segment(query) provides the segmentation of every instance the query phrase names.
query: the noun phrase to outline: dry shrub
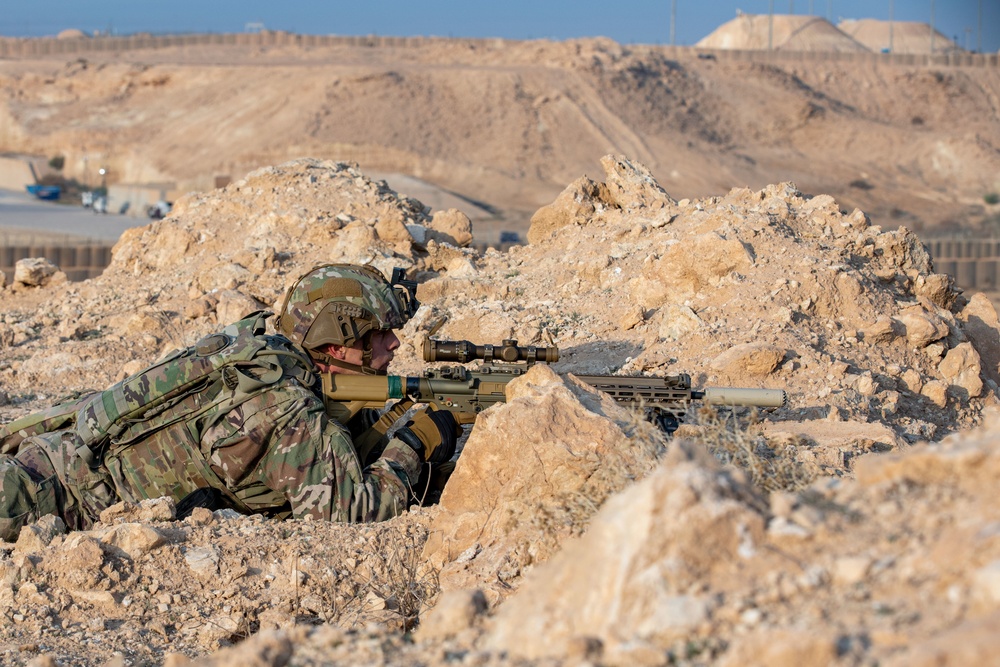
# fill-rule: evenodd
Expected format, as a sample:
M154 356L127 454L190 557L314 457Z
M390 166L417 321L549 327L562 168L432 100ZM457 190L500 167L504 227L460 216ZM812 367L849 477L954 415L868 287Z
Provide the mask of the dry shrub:
M439 592L437 571L425 563L421 556L427 537L426 530L411 526L400 529L391 524L371 527L367 533L359 533L354 543L345 549L338 545L327 545L314 555L317 559L341 565L324 571L318 586L313 587L323 602L322 619L348 629L362 627L372 622L396 625L405 632L411 630L417 623L420 613L430 607Z
M682 427L679 433L693 438L705 444L714 457L724 465L730 465L746 471L753 485L765 492L782 491L795 491L805 487L815 480L820 471L814 462L800 460L799 453L802 442L783 439L769 439L756 429L757 417L756 411L751 411L747 425L740 424L736 411L706 407L697 412L698 427Z

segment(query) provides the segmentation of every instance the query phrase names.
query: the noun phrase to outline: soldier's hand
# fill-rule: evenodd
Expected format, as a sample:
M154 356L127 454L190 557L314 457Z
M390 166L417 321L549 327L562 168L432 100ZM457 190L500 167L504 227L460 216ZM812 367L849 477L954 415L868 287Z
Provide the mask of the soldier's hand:
M425 410L418 412L404 426L397 430L396 437L422 455L423 462L442 463L448 461L454 455L460 427L452 414L447 411L438 411L429 406Z

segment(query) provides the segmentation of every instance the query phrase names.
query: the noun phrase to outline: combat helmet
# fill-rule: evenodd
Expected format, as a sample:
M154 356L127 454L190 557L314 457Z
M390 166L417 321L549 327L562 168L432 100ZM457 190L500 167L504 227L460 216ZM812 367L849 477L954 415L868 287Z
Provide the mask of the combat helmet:
M315 361L368 374L378 373L370 366L372 350L368 334L374 330L399 329L414 315L420 303L415 298L416 282L404 279L404 269L395 268L391 283L374 267L346 264L328 264L316 267L298 279L287 292L276 325L277 330L305 350ZM363 363L360 368L321 352L319 348L329 343L349 347L363 340Z

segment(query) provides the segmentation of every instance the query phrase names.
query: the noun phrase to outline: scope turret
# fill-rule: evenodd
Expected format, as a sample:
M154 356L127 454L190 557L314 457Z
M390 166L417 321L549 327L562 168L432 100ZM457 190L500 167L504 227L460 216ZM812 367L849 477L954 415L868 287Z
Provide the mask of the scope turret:
M559 351L557 347L519 346L517 340L507 339L502 341L502 345L475 345L468 341L447 341L426 339L423 348L423 359L428 362L442 361L464 363L475 360L482 360L488 363L497 362L511 363L524 362L530 365L536 362L552 363L559 360Z

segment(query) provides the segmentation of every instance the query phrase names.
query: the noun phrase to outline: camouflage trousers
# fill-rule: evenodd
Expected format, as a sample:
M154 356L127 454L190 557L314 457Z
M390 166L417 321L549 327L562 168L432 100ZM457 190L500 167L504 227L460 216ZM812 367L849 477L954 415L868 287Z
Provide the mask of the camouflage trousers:
M0 456L0 539L10 542L16 540L22 527L50 514L59 515L71 530L86 529L92 526L102 510L118 501L113 482L104 469L92 470L76 451L81 442L74 431L57 431L27 438L21 443L15 456Z

